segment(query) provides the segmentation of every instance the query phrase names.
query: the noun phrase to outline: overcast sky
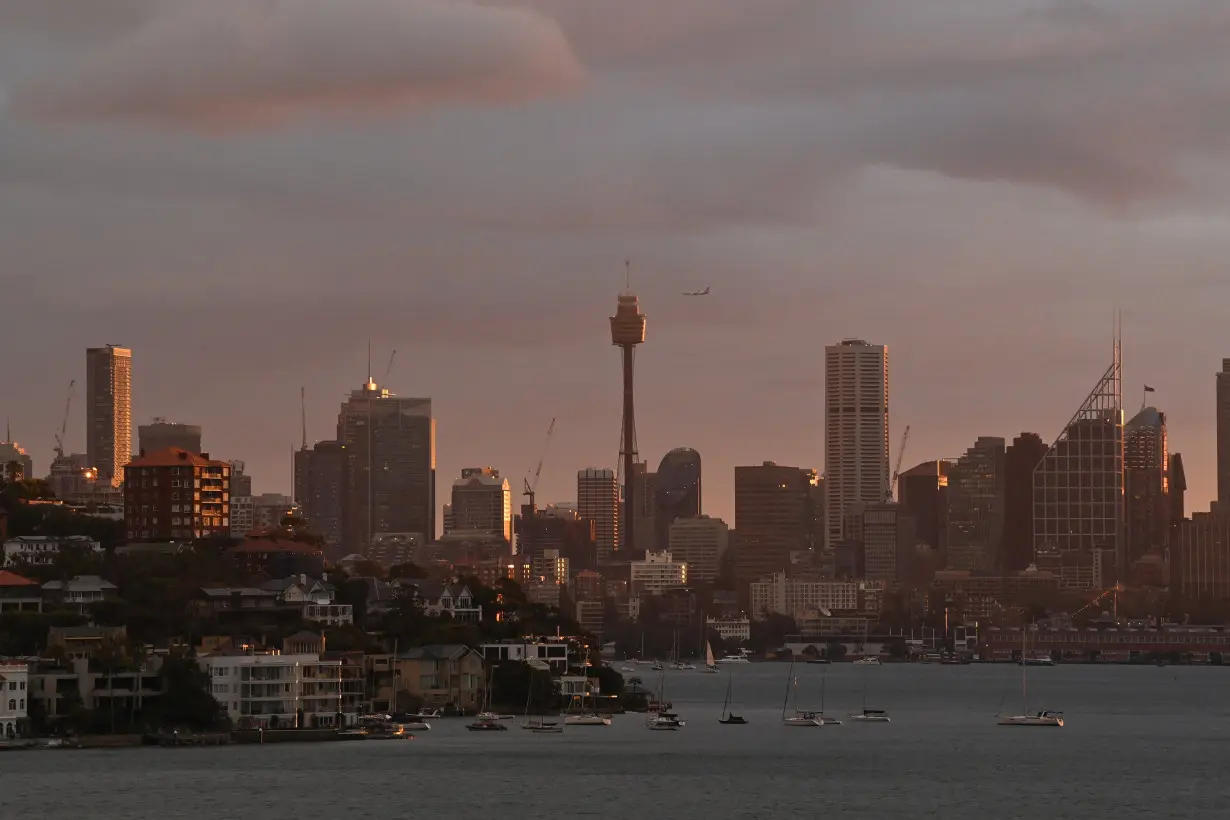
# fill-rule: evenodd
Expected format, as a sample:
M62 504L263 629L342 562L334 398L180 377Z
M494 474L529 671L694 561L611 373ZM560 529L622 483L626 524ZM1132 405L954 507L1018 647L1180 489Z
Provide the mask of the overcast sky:
M542 500L573 500L577 468L615 465L619 444L620 366L608 332L627 257L649 326L637 359L639 452L653 464L676 445L702 452L706 511L732 519L733 465L771 461L823 468L823 346L853 335L890 346L893 454L903 425L913 427L905 464L960 454L979 435L1055 437L1110 361L1113 309L1124 311L1125 403L1133 414L1147 382L1189 470L1189 509L1205 509L1215 490L1213 375L1230 351L1230 165L1230 3L1219 0L487 0L94 0L88 3L0 0L0 271L5 349L0 378L14 436L46 471L69 379L84 383L84 347L118 342L134 349L134 423L156 416L203 425L212 456L247 460L258 491L290 491L290 451L299 443L299 386L306 386L309 439L332 438L339 402L365 379L369 338L378 382L395 347L390 389L435 400L441 501L462 466L493 464L517 484L537 459L550 418L559 419L538 492ZM84 406L77 400L67 442L84 451ZM684 298L680 292L709 286L710 297Z

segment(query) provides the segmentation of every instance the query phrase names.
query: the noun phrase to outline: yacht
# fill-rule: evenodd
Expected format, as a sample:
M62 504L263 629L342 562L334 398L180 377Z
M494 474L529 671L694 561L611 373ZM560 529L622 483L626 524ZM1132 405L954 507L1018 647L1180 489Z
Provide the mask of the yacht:
M882 665L881 661L877 656L866 656L853 661L853 665L878 666Z
M466 728L470 731L507 731L507 727L502 723L497 720L483 718L481 715L474 723L467 724Z
M861 713L853 713L849 715L850 719L856 722L865 723L889 723L891 720L887 712L883 710L864 708Z
M825 720L816 713L812 712L797 712L794 716L783 717L783 725L790 727L821 727L825 725Z
M648 728L652 730L667 730L671 731L680 729L686 726L686 723L675 714L671 712L660 712L655 715L651 716L648 723Z
M716 663L721 664L749 664L751 661L744 655L739 654L735 655L727 655L716 660Z
M712 674L716 674L718 670L710 642L706 641L705 652L705 666L701 671Z
M654 661L651 667L651 671L664 671L665 667L659 662Z
M789 670L788 683L785 697L783 703L781 716L783 724L788 727L821 727L826 724L822 714L811 711L801 710L797 707L797 685L798 681L795 675L795 664L792 660ZM793 716L787 716L787 707L793 702L795 703Z
M441 717L441 711L438 709L433 709L425 707L421 707L415 714L416 717L426 719L437 718Z
M404 730L413 732L414 731L428 731L431 729L431 725L425 720L418 718L413 718L400 724Z
M1041 654L1025 657L1021 663L1027 666L1055 666L1054 661L1049 655Z
M565 716L564 723L569 726L610 726L612 722L611 717L594 712L586 712L584 713Z
M1063 727L1064 723L1063 712L1045 710L1032 715L1022 715L1003 718L997 723L1002 726Z

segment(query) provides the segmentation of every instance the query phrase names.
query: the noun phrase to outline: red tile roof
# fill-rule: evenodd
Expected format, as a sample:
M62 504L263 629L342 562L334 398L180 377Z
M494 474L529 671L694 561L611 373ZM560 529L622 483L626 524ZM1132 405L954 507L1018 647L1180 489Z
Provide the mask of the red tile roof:
M0 569L0 587L9 587L38 586L37 582L28 579L9 571Z
M133 467L218 466L228 466L227 462L209 459L206 454L193 453L179 448L170 447L135 457L127 466Z

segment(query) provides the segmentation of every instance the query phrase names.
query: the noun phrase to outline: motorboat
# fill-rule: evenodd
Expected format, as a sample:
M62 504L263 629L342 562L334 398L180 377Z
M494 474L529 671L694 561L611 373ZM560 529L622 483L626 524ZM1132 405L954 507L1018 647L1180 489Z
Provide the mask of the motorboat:
M818 714L813 712L797 712L792 716L787 716L783 718L783 725L790 727L821 727L825 725L824 719Z
M685 727L686 723L679 718L677 714L670 712L661 712L651 716L648 722L648 727L652 730L677 730Z
M1027 666L1046 666L1050 667L1055 665L1054 660L1048 655L1032 655L1034 656L1025 657L1021 663Z
M425 720L415 718L400 724L404 730L413 732L414 731L428 731L431 729L431 725Z
M467 724L466 728L470 731L507 731L507 727L502 723L496 720L479 717L474 723Z
M425 707L421 707L415 714L416 717L426 719L437 718L441 717L441 711L438 709L433 709Z
M609 716L594 712L585 713L565 716L565 725L572 726L608 726L613 722Z
M883 664L878 657L872 656L867 656L854 660L853 665L874 666L879 666Z
M631 673L635 671L634 667L627 665L621 667L620 671L626 673Z
M1022 715L1006 717L998 721L998 725L1005 726L1040 727L1064 727L1064 717L1062 712L1045 710L1032 715Z
M864 708L861 713L851 713L848 717L855 722L864 723L885 723L892 722L887 712L883 710Z
M515 718L515 716L510 714L500 714L489 711L482 711L475 718L480 721L485 720L495 721L510 720Z
M651 667L651 671L664 671L665 667L659 662L654 662Z
M738 654L736 655L727 655L716 660L716 664L748 664L752 662L744 655Z

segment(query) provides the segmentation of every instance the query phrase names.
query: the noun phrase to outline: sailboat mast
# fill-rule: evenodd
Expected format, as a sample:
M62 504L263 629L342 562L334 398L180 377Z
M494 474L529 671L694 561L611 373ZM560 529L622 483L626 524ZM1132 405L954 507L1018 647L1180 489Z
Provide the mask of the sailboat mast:
M795 680L794 675L794 660L792 659L785 693L783 701L782 712L782 718L785 718L787 711L787 707L789 703L792 689Z
M1021 664L1022 662L1022 687L1023 707L1022 714L1028 714L1027 683L1027 672L1028 668L1027 655L1027 645L1028 627L1023 625Z

